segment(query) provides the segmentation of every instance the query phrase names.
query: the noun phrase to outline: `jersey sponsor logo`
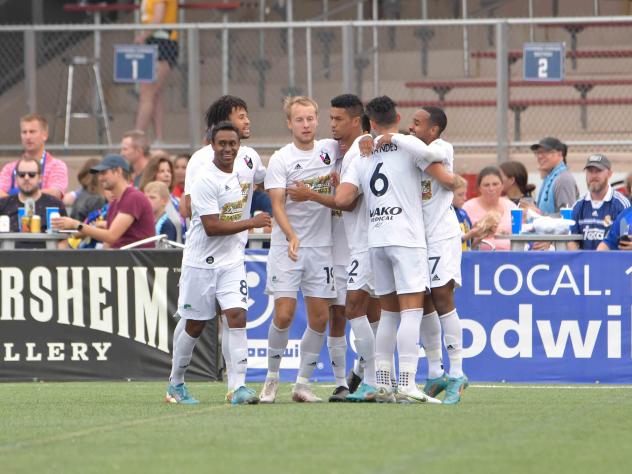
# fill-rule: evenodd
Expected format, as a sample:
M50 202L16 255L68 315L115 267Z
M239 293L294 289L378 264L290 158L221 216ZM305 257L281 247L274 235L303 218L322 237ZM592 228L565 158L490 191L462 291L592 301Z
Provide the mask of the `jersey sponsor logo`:
M435 274L432 279L432 281L440 281L440 277L439 276Z
M342 217L342 211L333 209L332 208L331 213L332 217Z
M220 221L227 222L235 222L241 220L242 216L244 201L243 197L237 201L230 202L223 205L221 212L219 217Z
M431 181L429 180L422 180L421 184L422 190L422 200L425 201L430 200L432 197L432 192Z
M604 229L586 227L583 229L584 239L585 240L596 240L600 241L604 239L605 233Z
M353 283L356 281L352 278L354 277L350 277L348 281L349 283Z
M302 183L309 187L312 190L318 193L323 194L331 194L331 179L329 175L320 176L303 180Z
M331 159L329 155L326 151L322 150L320 153L320 158L323 162L324 164L329 165L331 164Z
M214 263L214 257L212 256L210 256L206 258L206 263L210 265Z
M226 185L225 185L224 189L226 190L230 190L231 189L230 186Z
M303 169L301 165L297 163L294 168L294 170L299 170Z
M402 213L402 208L398 207L382 206L374 209L370 211L370 222L376 222L392 220L394 217Z
M247 165L249 169L253 169L253 162L251 158L247 156L244 156L244 161L246 165Z

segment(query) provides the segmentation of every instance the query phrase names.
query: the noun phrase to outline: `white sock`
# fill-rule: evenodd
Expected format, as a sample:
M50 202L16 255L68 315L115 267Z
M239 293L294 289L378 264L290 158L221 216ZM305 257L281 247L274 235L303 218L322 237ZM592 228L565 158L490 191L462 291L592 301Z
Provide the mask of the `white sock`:
M363 316L349 320L356 338L355 341L356 349L360 359L362 359L364 367L364 375L363 382L373 387L377 385L376 381L375 358L375 337L370 324L368 322L367 316Z
M418 357L419 330L423 314L423 310L420 308L416 309L409 309L401 312L401 322L397 334L397 347L399 358L399 371L398 386L408 387L415 384L415 377L417 369Z
M232 378L231 376L232 385L227 386L229 390L234 390L245 385L245 381L247 370L247 361L248 353L246 328L229 328L229 344L231 352L230 354L232 370Z
M450 363L449 374L450 377L461 377L464 375L462 369L462 327L460 319L455 308L455 310L443 315L439 318L443 330L444 338L444 343L447 350Z
M383 310L381 312L380 323L377 330L375 346L376 358L376 382L378 387L391 387L391 376L392 372L391 365L397 341L397 329L400 318L400 313Z
M280 329L272 322L271 322L268 333L268 372L265 380L277 379L278 381L280 367L282 358L287 346L289 335L289 328L284 329Z
M233 378L233 368L231 356L231 350L229 333L229 329L227 319L225 314L221 314L221 343L222 355L224 359L226 371L226 379L229 391L234 389L233 388L234 383Z
M335 379L336 386L348 387L346 380L346 357L347 345L345 336L337 337L328 336L327 339L327 345L330 359Z
M355 361L353 370L360 378L364 378L365 364L358 357ZM375 338L379 324L379 320L372 323L369 323L374 336L373 338L375 342Z
M434 312L423 315L420 327L421 338L428 362L428 373L427 377L430 379L440 377L444 372L442 361L441 328L441 324L439 320L438 314L435 310Z
M186 325L186 319L180 317L176 326L174 330L172 342L172 347L175 347L176 342L178 338L184 329Z
M182 331L176 342L173 353L172 364L172 369L170 379L171 384L176 385L184 383L184 375L191 361L193 350L198 340L198 339L190 336L186 331Z
M307 327L302 337L300 344L300 358L298 375L297 379L297 383L304 384L308 383L318 362L325 337L325 333L320 333L315 331L309 327Z

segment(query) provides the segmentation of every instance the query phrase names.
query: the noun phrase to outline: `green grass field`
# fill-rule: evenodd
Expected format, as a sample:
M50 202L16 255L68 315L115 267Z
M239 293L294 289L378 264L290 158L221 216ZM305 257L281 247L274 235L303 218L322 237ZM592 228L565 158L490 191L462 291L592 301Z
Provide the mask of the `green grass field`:
M222 402L226 387L220 383L191 383L191 392L203 402L197 406L169 405L163 402L165 384L155 382L85 383L42 383L0 384L0 473L10 473L197 472L220 473L497 473L632 473L632 391L630 386L539 387L514 385L494 386L475 384L468 389L460 406L344 404L301 405L290 402L290 385L283 385L276 405L231 407ZM327 397L332 385L318 385L315 392Z

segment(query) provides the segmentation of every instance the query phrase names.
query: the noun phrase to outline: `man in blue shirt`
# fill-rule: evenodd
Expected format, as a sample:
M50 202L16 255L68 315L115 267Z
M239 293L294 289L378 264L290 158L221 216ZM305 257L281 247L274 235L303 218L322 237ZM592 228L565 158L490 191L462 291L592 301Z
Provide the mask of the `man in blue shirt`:
M614 221L622 211L631 206L629 200L621 193L615 190L609 185L609 181L612 176L611 161L603 154L593 154L588 157L585 167L586 180L588 191L584 197L577 201L573 207L572 218L575 222L571 229L571 234L583 234L583 240L578 242L571 242L567 244L569 250L595 250L611 228Z
M601 251L610 250L632 250L632 207L628 207L622 212L618 216L615 220L604 240L598 245L597 250Z

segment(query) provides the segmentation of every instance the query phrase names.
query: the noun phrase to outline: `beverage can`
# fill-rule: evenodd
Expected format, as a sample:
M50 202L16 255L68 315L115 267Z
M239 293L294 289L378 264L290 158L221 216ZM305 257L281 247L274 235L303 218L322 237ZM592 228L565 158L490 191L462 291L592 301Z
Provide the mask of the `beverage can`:
M33 233L41 233L41 218L40 216L36 214L31 217L30 228L30 232Z
M52 233L53 232L51 224L51 218L54 217L59 217L59 208L57 207L46 207L46 228L48 233ZM58 215L53 215L56 214Z
M514 235L520 234L522 229L523 209L511 209L511 230Z
M30 219L28 216L24 215L21 219L20 226L20 232L22 232L26 233L30 232Z

